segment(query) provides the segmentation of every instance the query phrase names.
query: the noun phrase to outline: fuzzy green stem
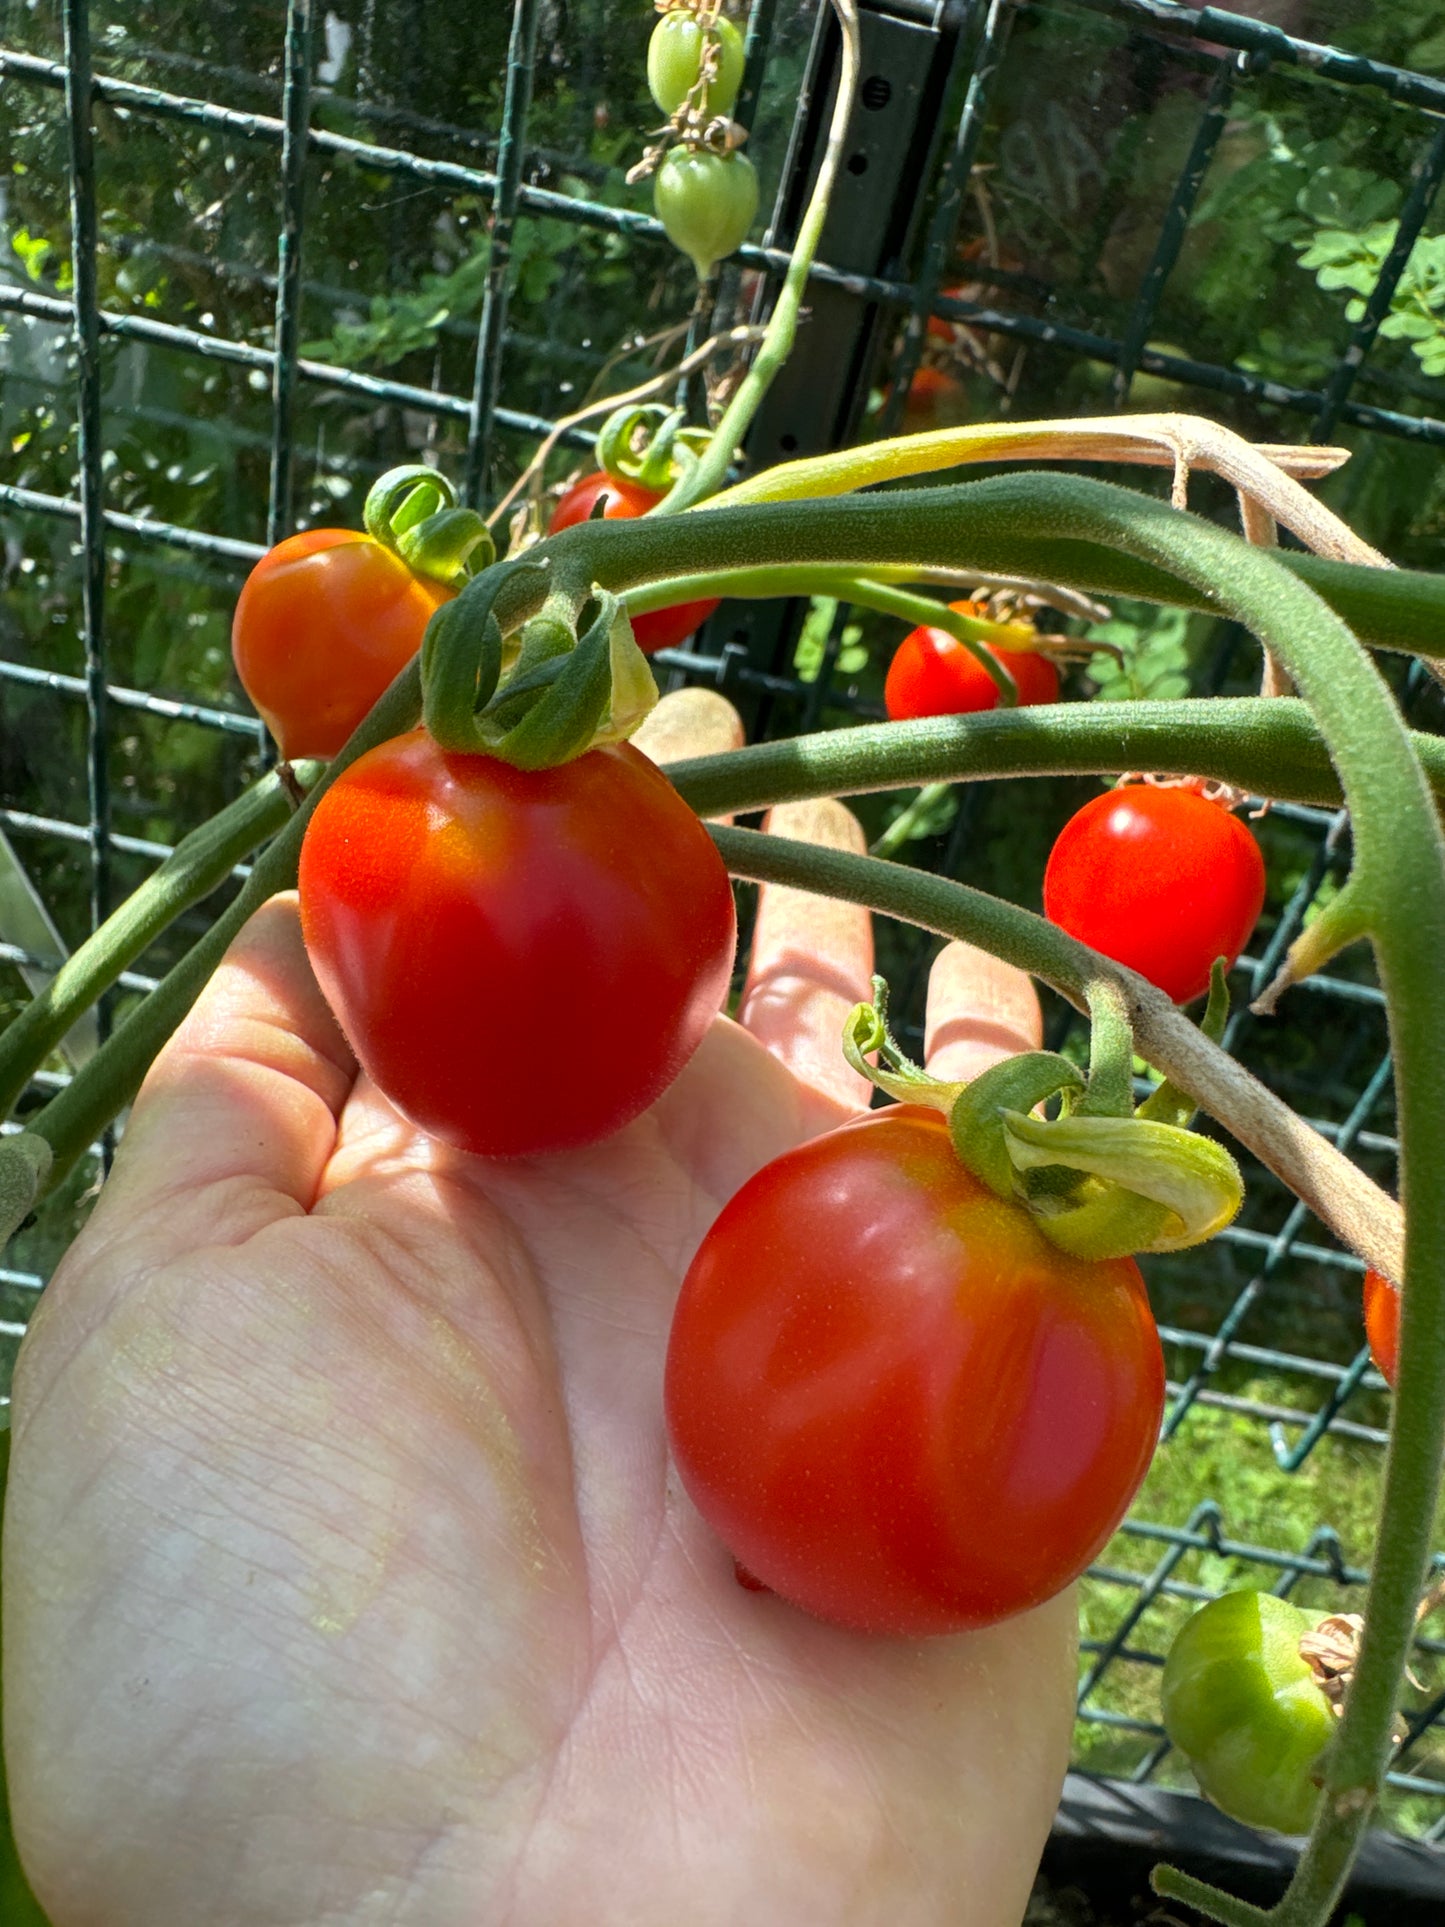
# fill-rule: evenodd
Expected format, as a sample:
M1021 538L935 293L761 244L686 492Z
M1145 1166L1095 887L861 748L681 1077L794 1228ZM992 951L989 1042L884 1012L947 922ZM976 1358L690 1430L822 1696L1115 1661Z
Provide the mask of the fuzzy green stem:
M734 592L740 577L727 572L824 568L863 574L879 566L940 568L1045 581L1095 594L1120 595L1224 615L1234 614L1227 582L1187 578L1159 555L1124 550L1090 531L1071 511L1075 500L1112 501L1122 515L1153 512L1170 518L1182 529L1210 526L1131 491L1089 479L1033 473L878 495L707 509L708 571L694 574L700 537L695 521L653 514L636 520L576 524L528 552L530 557L550 556L584 596L594 581L621 594L671 577L689 596ZM1445 653L1445 577L1329 561L1301 552L1278 550L1266 557L1274 567L1309 584L1367 645L1433 656ZM1214 530L1229 555L1252 552L1239 538ZM781 587L779 573L767 593L796 593Z
M807 209L792 248L788 271L756 356L719 421L707 449L681 476L663 502L650 512L651 517L671 517L718 491L769 387L792 351L807 281L826 220L834 184L840 170L857 93L860 68L859 28L855 0L831 0L841 30L842 54L838 86L826 147Z
M44 1192L53 1191L106 1125L132 1100L154 1058L189 1010L232 941L252 913L277 892L294 886L301 841L312 810L339 773L368 749L416 725L420 714L420 682L415 660L402 671L353 736L322 773L301 804L254 865L244 886L211 928L131 1012L63 1090L25 1123L27 1130L47 1140L54 1155Z
M183 838L159 867L60 968L50 983L23 1009L0 1036L0 1115L8 1116L34 1074L74 1024L172 922L215 890L246 856L285 825L297 803L284 775L273 770L218 814ZM290 778L303 792L316 781L325 765L310 761L292 767Z
M865 726L764 743L669 765L668 776L700 816L746 813L783 801L863 794L918 784L997 779L1028 775L1117 774L1127 768L1214 778L1283 801L1338 808L1343 794L1322 740L1301 700L1250 697L1053 705ZM1411 733L1438 800L1445 805L1445 739Z
M942 799L947 796L952 786L948 783L932 783L920 789L898 816L894 818L870 847L870 854L883 858L891 858L918 832L920 824L926 822Z
M781 596L828 596L843 602L860 600L854 591L861 585L906 587L925 583L956 590L1001 588L1042 594L1050 586L1025 579L992 576L963 567L871 561L863 570L803 563L692 573L671 581L652 582L627 592L629 613L641 613L703 596L757 599ZM1058 605L1062 612L1100 620L1104 612L1084 598L1062 597ZM979 634L982 640L996 640L1005 646L1017 641L1017 626L1003 623L991 628L978 623Z
M1163 1897L1180 1900L1230 1927L1284 1927L1283 1914L1278 1910L1264 1910L1169 1865L1158 1865L1151 1874L1151 1886Z
M1111 978L1090 979L1084 986L1090 1021L1090 1057L1087 1087L1077 1106L1075 1115L1125 1118L1133 1115L1132 1074L1134 1039L1126 999L1118 982Z

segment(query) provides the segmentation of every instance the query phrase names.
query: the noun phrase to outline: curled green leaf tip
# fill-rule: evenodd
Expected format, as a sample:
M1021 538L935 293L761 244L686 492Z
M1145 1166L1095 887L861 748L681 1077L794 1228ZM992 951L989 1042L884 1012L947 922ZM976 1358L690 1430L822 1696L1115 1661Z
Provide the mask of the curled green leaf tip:
M1204 1242L1232 1221L1244 1199L1243 1181L1234 1158L1220 1144L1174 1125L1141 1118L1073 1116L1047 1120L1017 1112L1004 1113L1005 1142L1012 1165L1021 1173L1061 1166L1102 1182L1085 1186L1050 1209L1041 1198L1034 1206L1042 1231L1072 1255L1098 1260L1143 1251L1173 1251Z

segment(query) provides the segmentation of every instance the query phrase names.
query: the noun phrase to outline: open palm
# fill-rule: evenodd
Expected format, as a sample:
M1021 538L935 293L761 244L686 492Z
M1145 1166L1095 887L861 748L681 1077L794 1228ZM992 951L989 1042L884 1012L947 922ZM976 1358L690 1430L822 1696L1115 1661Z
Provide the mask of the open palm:
M48 1292L16 1373L14 1456L5 1543L5 1734L18 1839L54 1927L321 1927L322 1923L416 1923L418 1927L945 1922L1010 1927L1019 1920L1067 1757L1072 1669L1072 1599L978 1635L914 1643L841 1633L736 1583L730 1560L682 1494L665 1450L660 1391L668 1318L682 1272L720 1205L756 1167L861 1102L834 1042L844 1008L867 990L867 920L779 892L763 910L745 1014L756 1033L720 1018L682 1078L654 1109L614 1140L583 1153L504 1164L447 1152L416 1133L357 1073L306 967L292 902L278 898L253 921L149 1080L93 1220ZM965 1007L991 966L957 952L935 977L930 1028L979 1059L1029 1043L1030 1020Z

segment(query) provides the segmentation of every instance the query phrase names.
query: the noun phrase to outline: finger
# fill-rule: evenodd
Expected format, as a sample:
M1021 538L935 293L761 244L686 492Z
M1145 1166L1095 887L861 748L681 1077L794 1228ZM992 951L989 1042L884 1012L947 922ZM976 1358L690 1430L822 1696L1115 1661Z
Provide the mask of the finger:
M742 746L745 736L742 721L733 705L718 692L696 687L680 690L663 697L646 718L630 740L660 766L702 756L729 752Z
M761 890L749 968L739 1011L740 1021L826 1106L850 1114L867 1106L871 1087L845 1063L840 1039L850 1009L871 995L873 944L870 914L860 906L772 884ZM834 799L777 805L764 824L771 834L861 854L867 849L863 831L850 810Z
M1042 1012L1033 982L1025 972L972 945L956 941L948 943L933 963L929 978L925 1027L925 1059L928 1070L942 1080L966 1082L1006 1056L1042 1047Z
M140 1238L154 1257L201 1243L237 1243L270 1221L310 1208L336 1137L336 1122L357 1074L354 1059L316 983L302 941L295 896L273 898L245 925L193 1008L153 1066L137 1099L102 1203L107 1235Z

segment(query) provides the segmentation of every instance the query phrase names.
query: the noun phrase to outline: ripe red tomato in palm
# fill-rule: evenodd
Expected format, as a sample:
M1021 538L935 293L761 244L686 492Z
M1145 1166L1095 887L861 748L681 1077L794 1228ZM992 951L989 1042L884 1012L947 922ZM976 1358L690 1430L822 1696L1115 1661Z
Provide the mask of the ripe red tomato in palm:
M628 745L598 748L555 768L523 772L491 756L447 754L421 729L369 751L341 774L316 807L304 839L298 871L303 931L316 977L366 1072L394 1104L426 1133L471 1152L504 1156L548 1152L600 1140L642 1113L677 1075L719 1010L728 989L736 931L730 882L708 834L655 765Z
M1044 914L1059 927L1110 958L1139 972L1180 1004L1207 990L1213 960L1222 956L1231 968L1252 933L1263 905L1266 880L1263 858L1251 831L1224 806L1189 788L1132 784L1092 799L1065 824L1048 858L1043 887Z
M604 499L603 519L628 519L641 516L663 498L660 493L597 471L573 484L559 500L548 524L553 533L589 519L599 498ZM684 603L648 612L631 619L633 633L639 648L646 654L677 645L690 636L720 605L716 599Z
M1397 1288L1377 1270L1366 1269L1363 1283L1363 1302L1367 1338L1374 1363L1391 1387L1395 1386L1398 1363L1400 1297Z
M666 1417L674 1458L691 1499L748 1574L808 1613L848 1628L911 1636L978 1628L1043 1602L1074 1579L1107 1542L1141 1481L1156 1444L1165 1384L1161 1348L1138 1268L1130 1258L1089 1264L1050 1245L1024 1209L999 1199L956 1161L945 1121L931 1110L900 1105L813 1140L764 1167L731 1199L705 1238L681 1288L664 1375Z
M345 529L311 529L285 539L259 560L243 587L233 616L232 651L240 681L286 757L329 758L339 750L398 673L417 652L431 614L455 592L438 581L415 573L397 554L368 535Z
M972 713L996 708L1000 690L979 662L955 637L934 626L921 626L906 635L894 655L886 678L884 696L888 715L895 720L937 715ZM1059 679L1055 664L1045 656L1033 651L1000 650L984 643L983 647L1012 673L1017 684L1019 707L1051 702L1058 698ZM980 605L963 600L949 605L956 613L982 617L988 612Z

